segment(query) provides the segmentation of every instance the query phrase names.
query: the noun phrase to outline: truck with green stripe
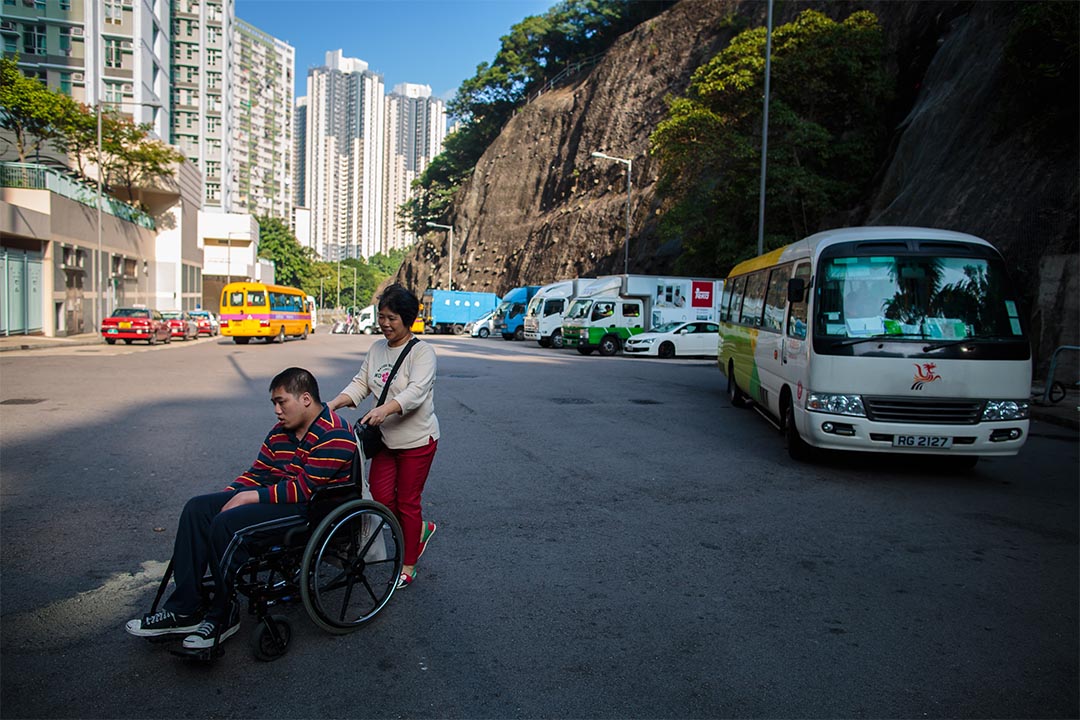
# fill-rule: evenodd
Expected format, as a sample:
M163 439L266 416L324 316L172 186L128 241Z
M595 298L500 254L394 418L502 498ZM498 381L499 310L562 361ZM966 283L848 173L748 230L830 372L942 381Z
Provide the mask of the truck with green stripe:
M600 277L583 286L577 299L572 303L563 320L562 333L565 347L575 348L584 356L598 350L601 355L610 356L618 352L627 338L666 323L696 320L716 322L718 304L723 281L714 279L636 275L614 275Z

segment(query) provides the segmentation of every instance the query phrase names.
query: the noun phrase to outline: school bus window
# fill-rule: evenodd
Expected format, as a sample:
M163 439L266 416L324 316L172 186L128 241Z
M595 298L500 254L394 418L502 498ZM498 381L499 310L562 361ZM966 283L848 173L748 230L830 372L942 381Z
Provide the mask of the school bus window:
M266 294L261 291L252 291L247 294L247 305L252 306L266 306Z
M244 303L244 293L239 291L229 293L229 298L228 305L235 307L242 307Z

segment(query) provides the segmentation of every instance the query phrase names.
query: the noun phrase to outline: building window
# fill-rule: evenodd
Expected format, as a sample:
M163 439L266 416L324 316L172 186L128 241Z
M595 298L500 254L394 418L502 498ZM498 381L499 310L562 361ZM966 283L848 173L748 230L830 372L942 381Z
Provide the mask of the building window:
M46 29L44 25L24 25L24 52L29 55L42 55L46 54Z
M18 53L17 35L4 35L4 52L13 55Z
M105 84L105 101L108 103L113 103L118 104L122 102L123 98L122 86L121 83L107 82Z
M123 18L122 7L121 0L104 0L105 8L105 22L108 24L122 24Z
M70 56L72 52L71 37L71 29L67 27L58 28L60 32L59 39L59 44L60 54L67 56Z
M71 11L71 0L59 0L59 6L60 10L65 11Z
M105 39L105 67L110 68L122 68L122 57L120 41L115 39Z
M70 97L72 94L72 86L71 73L63 72L60 75L60 79L59 88L62 93Z

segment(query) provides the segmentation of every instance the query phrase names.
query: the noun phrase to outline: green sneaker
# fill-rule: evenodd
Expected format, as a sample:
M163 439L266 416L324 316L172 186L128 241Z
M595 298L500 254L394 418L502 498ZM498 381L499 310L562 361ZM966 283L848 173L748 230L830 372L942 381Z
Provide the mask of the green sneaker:
M430 539L434 534L437 529L436 523L429 521L425 521L419 548L418 560L424 554L427 545Z

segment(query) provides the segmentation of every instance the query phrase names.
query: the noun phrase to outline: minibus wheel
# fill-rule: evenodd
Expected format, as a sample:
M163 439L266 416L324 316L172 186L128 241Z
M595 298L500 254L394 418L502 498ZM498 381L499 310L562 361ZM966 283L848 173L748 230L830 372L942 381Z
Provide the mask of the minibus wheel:
M738 387L734 377L733 363L729 362L727 374L727 393L730 403L733 407L740 408L748 407L748 403L746 397Z

